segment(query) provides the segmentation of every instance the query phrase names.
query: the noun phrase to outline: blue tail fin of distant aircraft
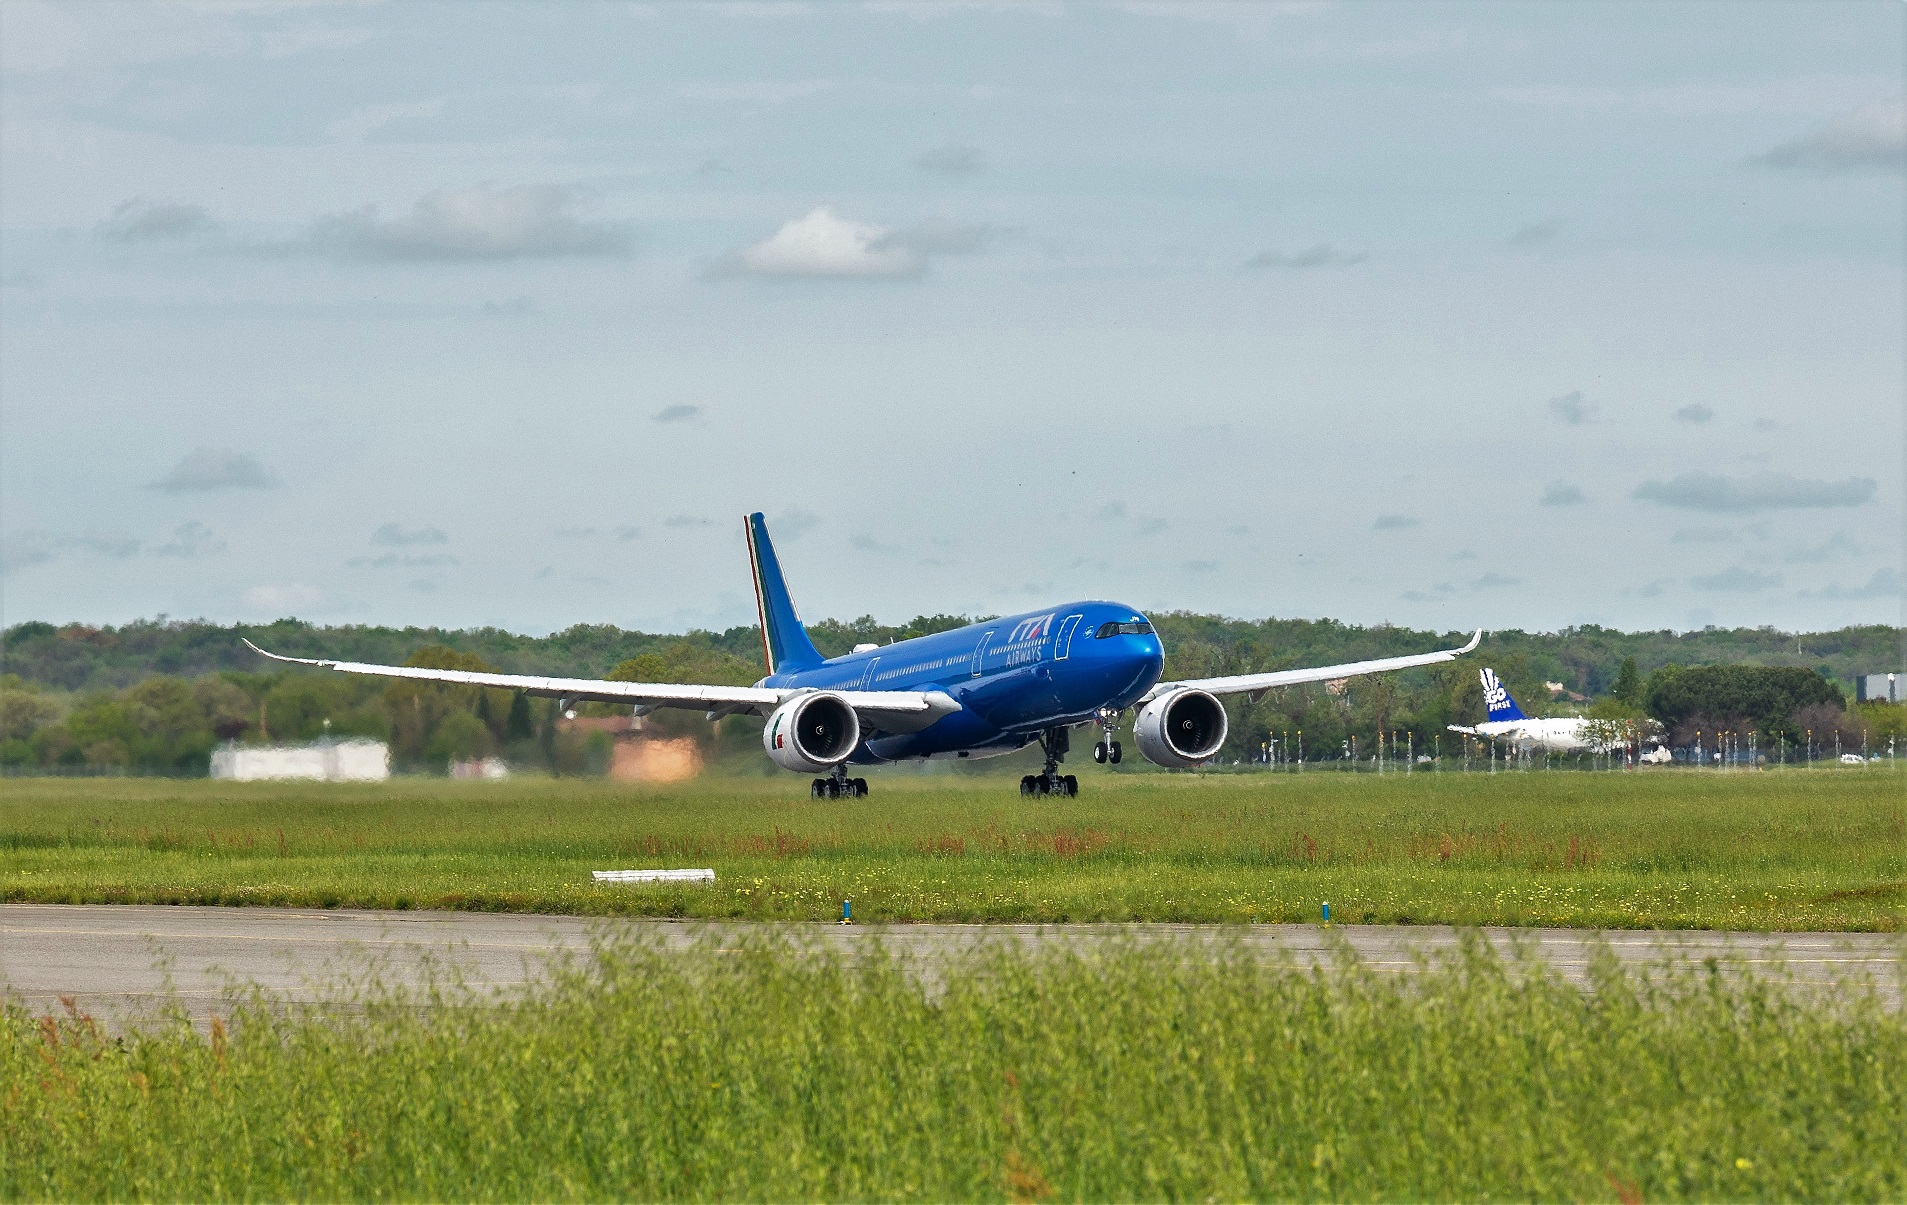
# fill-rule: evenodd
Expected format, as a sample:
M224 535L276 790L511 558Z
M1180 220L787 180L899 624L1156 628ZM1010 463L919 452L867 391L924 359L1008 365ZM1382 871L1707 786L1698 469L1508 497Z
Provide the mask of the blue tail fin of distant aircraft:
M820 666L824 660L809 638L793 604L762 514L756 511L745 518L745 530L749 547L767 668L770 674Z
M1487 667L1480 670L1488 721L1513 721L1527 718L1516 703L1493 670Z

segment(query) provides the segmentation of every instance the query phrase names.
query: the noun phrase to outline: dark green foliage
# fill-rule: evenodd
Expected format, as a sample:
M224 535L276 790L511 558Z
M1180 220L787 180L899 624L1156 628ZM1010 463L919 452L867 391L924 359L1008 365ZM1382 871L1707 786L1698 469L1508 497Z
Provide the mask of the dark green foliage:
M1701 717L1713 732L1717 727L1745 721L1767 737L1779 736L1791 742L1800 737L1792 718L1801 709L1826 705L1838 712L1845 702L1841 690L1812 669L1733 665L1729 666L1663 667L1650 676L1643 700L1647 712L1673 733Z
M1643 684L1636 660L1632 655L1624 658L1619 669L1616 679L1611 688L1610 693L1615 700L1630 707L1636 707L1642 704Z
M359 1010L287 1009L262 998L239 1004L204 1037L176 1019L116 1041L83 1016L37 1019L11 1005L0 1019L0 1199L833 1200L1585 1199L1898 1200L1907 1189L1907 1022L1868 986L1809 993L1739 966L1673 966L1648 977L1624 973L1606 952L1591 963L1589 991L1567 984L1532 955L1498 958L1474 938L1434 968L1406 977L1347 961L1316 975L1236 951L1134 946L1093 955L983 951L927 980L894 957L845 958L758 942L675 951L613 944L518 1000L480 1000L442 984L436 1002L373 988Z

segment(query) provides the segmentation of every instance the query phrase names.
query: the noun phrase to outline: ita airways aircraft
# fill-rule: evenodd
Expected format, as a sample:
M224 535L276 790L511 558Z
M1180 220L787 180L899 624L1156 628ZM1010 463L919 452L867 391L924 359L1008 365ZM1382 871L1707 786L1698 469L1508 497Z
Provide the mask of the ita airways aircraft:
M1480 670L1486 708L1486 721L1473 727L1449 725L1449 730L1486 739L1507 741L1521 749L1546 749L1552 753L1565 753L1587 749L1605 751L1601 744L1590 739L1585 732L1585 719L1575 717L1533 718L1525 715L1492 669L1485 667Z
M516 690L539 697L633 705L638 716L665 707L703 710L710 720L739 713L762 716L765 753L783 769L813 775L812 797L865 796L867 780L850 776L848 768L918 759L974 759L1011 753L1037 741L1045 753L1043 772L1021 779L1022 794L1076 795L1077 778L1059 772L1073 728L1097 726L1094 761L1117 763L1123 752L1112 734L1125 712L1136 709L1136 742L1143 757L1163 767L1194 767L1216 756L1227 737L1228 720L1219 697L1447 662L1478 647L1481 631L1460 649L1313 668L1183 681L1160 681L1164 652L1159 636L1142 612L1114 601L1080 601L881 646L863 644L844 657L825 658L816 650L796 611L761 513L744 519L768 674L751 687L600 681L391 666L278 656L251 646L266 657L345 672Z

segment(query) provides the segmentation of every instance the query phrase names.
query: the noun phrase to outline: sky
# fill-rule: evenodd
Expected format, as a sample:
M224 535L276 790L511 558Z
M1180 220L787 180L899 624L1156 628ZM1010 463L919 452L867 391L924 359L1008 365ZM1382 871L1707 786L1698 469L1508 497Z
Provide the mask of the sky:
M0 621L119 623L143 617L483 626L540 634L585 622L665 632L754 622L740 516L765 511L804 616L999 614L1085 597L1146 608L1458 628L1775 626L1794 631L1902 621L1907 387L1907 6L1896 4L911 3L785 4L6 3L0 7Z

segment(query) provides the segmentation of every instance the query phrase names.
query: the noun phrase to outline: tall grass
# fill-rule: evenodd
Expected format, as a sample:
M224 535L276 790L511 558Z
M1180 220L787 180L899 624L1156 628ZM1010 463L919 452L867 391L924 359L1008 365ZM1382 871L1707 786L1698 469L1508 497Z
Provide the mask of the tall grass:
M1349 964L1313 973L1251 960L1130 947L1084 958L1062 952L985 951L928 979L883 954L856 962L775 944L674 953L623 944L515 999L485 1002L439 987L435 1006L375 993L358 1011L289 1010L255 999L203 1036L178 1019L111 1039L84 1017L36 1018L10 1006L0 1037L0 1199L539 1199L1540 1198L1900 1199L1907 1189L1907 1024L1866 989L1812 994L1739 969L1687 966L1643 981L1600 959L1588 993L1566 985L1532 958L1500 959L1476 942L1435 970L1404 978Z
M837 917L846 897L864 920L1313 921L1327 899L1336 919L1375 922L1769 929L1899 929L1907 894L1907 770L1864 768L1841 771L1330 775L1090 776L1077 800L1021 799L1010 781L878 776L868 800L813 802L800 779L706 779L667 788L565 780L309 785L160 780L0 783L0 900L53 902L120 902L487 909L797 919ZM712 866L714 888L635 888L594 884L591 869Z

